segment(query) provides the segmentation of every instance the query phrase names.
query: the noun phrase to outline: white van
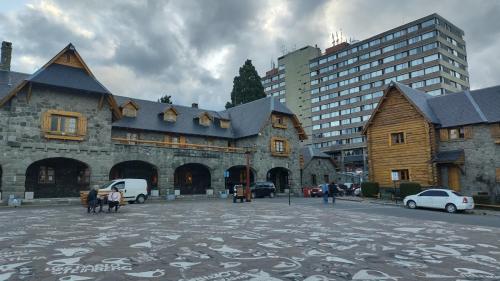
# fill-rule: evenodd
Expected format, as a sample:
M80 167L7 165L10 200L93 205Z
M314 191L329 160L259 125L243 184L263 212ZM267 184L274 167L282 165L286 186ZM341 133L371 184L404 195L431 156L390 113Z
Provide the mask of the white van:
M124 199L130 203L136 202L143 204L147 198L147 184L146 180L142 179L115 179L101 186L100 190L110 191L112 187L116 187L120 191L123 193Z

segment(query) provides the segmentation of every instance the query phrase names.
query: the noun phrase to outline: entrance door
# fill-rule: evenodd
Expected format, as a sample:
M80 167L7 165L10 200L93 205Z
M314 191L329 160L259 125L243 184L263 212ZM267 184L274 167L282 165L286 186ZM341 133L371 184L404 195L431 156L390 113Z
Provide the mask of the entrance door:
M456 166L449 166L448 169L448 186L455 191L460 191L460 169Z

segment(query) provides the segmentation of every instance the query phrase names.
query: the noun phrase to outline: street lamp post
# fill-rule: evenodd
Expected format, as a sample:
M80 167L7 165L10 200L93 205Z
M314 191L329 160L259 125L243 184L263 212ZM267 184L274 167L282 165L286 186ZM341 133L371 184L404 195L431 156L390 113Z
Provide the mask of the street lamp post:
M250 181L250 151L246 151L245 153L246 157L246 200L247 202L251 202L251 198Z

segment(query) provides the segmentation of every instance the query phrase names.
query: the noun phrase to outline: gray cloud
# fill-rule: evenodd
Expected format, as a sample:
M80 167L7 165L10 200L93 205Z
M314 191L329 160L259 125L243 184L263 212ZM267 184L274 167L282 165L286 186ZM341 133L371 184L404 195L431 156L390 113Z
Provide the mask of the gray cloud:
M496 19L500 13L500 2L483 0L475 1L459 1L447 0L438 2L430 0L407 1L391 0L372 1L362 0L338 1L317 0L311 1L263 1L234 1L230 0L182 1L99 1L32 0L30 5L14 11L0 10L0 39L13 41L14 45L13 70L31 72L48 60L69 42L73 43L101 81L115 94L131 96L153 100L166 93L172 95L176 103L187 104L198 102L204 107L221 109L229 98L233 79L242 63L249 57L262 75L269 68L271 60L281 56L283 47L289 51L303 46L316 44L323 49L329 46L331 32L342 30L347 36L363 39L423 16L437 12L463 29L466 34L472 89L499 84L494 73L500 72L500 63L495 61L500 44L500 22Z

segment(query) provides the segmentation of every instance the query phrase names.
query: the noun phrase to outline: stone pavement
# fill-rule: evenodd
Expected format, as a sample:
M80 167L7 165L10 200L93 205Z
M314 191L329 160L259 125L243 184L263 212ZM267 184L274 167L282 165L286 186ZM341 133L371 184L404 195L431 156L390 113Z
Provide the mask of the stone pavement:
M291 205L277 202L272 199L258 199L251 203L234 204L227 200L187 201L125 206L117 213L87 214L81 206L39 207L0 210L0 280L144 280L148 279L205 281L210 280L303 280L312 281L335 280L500 280L500 228L471 226L376 215L355 213L322 205Z

